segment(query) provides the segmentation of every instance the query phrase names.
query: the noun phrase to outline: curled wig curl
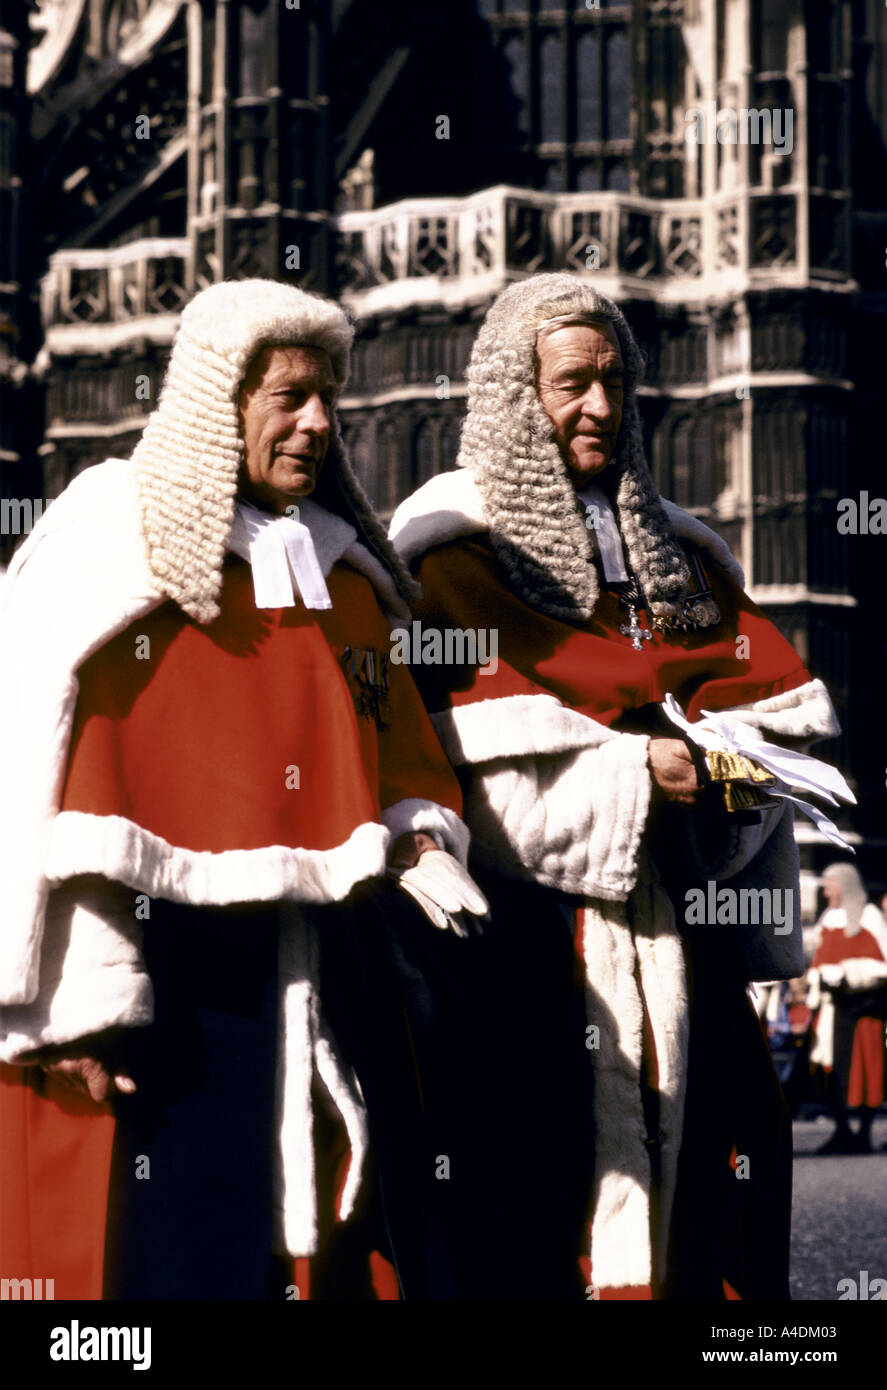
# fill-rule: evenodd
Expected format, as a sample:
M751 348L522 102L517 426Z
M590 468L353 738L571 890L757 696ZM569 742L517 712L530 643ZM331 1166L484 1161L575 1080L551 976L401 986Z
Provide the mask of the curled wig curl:
M623 416L615 451L607 470L616 475L615 506L628 557L656 617L677 617L690 588L686 558L669 525L644 455L636 392L644 371L640 351L622 311L583 278L563 273L537 275L507 287L492 304L477 337L468 369L468 411L463 425L458 465L471 468L481 495L492 544L517 593L534 608L566 621L588 621L600 594L591 541L572 483L536 390L537 336L551 319L609 324L618 339L625 369Z

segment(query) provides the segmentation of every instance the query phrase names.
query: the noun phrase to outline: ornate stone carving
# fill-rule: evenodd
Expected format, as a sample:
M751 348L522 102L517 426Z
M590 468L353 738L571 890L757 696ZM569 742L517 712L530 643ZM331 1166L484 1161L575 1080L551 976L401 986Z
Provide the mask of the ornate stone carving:
M793 196L752 198L750 205L752 224L752 268L779 268L795 262L797 257L796 230L796 204Z
M621 211L619 260L620 268L629 274L642 278L646 278L657 271L659 263L659 247L657 234L660 214L624 207Z
M715 261L716 269L730 269L741 265L742 253L740 238L740 223L739 206L737 202L730 202L718 207L716 215L716 238Z
M702 275L702 219L697 216L668 216L665 244L664 269L666 274L673 275L681 274L694 277Z

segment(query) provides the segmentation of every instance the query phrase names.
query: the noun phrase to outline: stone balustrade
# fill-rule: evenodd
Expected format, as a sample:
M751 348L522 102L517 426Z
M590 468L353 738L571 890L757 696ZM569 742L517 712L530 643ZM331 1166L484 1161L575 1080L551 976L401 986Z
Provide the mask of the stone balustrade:
M53 255L42 285L42 315L50 350L68 338L80 340L80 330L109 325L134 325L136 320L169 320L173 330L178 314L188 299L187 280L189 245L188 238L145 238L115 248L62 250Z
M464 198L434 198L409 200L376 209L341 213L337 216L339 293L357 313L395 310L410 303L437 302L452 303L481 295L514 275L550 270L597 271L629 291L646 283L656 287L656 297L679 299L702 279L750 277L776 272L806 274L810 266L800 241L797 196L793 191L756 193L728 191L709 199L658 200L617 192L544 194L501 185Z

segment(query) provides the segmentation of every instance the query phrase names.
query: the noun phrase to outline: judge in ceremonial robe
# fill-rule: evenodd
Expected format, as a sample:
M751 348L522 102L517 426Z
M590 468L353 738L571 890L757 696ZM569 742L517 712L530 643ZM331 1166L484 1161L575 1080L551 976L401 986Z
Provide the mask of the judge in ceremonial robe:
M459 789L407 669L390 665L388 633L413 590L349 467L338 432L334 401L347 376L353 328L337 305L273 281L246 281L207 288L184 309L161 397L130 460L110 460L79 475L50 507L14 558L3 586L0 870L0 1276L51 1281L55 1298L241 1299L396 1298L425 1292L423 1268L407 1248L422 1211L421 1138L409 1040L400 1014L381 995L374 1004L390 1089L371 1105L331 1023L327 999L342 993L324 943L363 935L368 960L397 918L415 938L440 933L391 880L417 866L436 927L454 920L434 906L441 874L447 902L473 893L463 869L468 845ZM392 1151L390 1124L403 1126L412 1187L380 1181ZM382 964L372 978L387 989Z
M750 980L792 978L803 970L796 852L790 806L751 793L749 808L730 810L703 757L663 714L662 701L672 694L693 722L705 711L729 711L768 741L798 749L838 731L828 693L743 589L742 572L725 543L702 522L659 496L646 463L637 400L642 358L624 315L585 278L545 273L509 286L491 306L472 350L458 468L428 481L396 510L390 535L423 588L410 623L397 631L398 658L409 659L438 734L461 780L475 875L491 903L492 921L470 951L469 980L486 979L484 994L463 1001L452 1049L462 1063L458 1102L442 1086L425 1097L469 1181L452 1221L454 1255L480 1297L609 1298L787 1298L792 1153L789 1119L747 991ZM761 889L774 917L689 913L688 902L718 902L725 888L737 894ZM495 1230L499 1262L470 1260L471 1241L458 1225L469 1210L476 1231Z

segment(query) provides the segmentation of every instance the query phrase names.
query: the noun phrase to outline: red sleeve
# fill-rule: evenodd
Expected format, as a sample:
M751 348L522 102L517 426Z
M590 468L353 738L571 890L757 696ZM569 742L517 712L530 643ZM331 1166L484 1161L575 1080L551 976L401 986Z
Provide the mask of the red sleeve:
M379 732L379 773L381 806L383 810L405 798L421 798L436 802L462 816L462 800L459 784L437 737L408 667L391 661L389 668L389 694L385 727Z

